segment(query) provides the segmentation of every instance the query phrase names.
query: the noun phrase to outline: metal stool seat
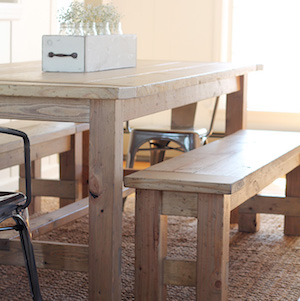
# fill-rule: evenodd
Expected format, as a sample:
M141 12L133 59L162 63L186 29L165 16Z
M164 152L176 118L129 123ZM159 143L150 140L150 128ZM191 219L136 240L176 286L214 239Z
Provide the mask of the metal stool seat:
M0 231L15 230L19 232L26 267L28 276L32 298L37 301L41 301L42 297L40 291L36 266L30 232L28 226L28 212L27 208L31 201L31 197L30 150L29 140L26 134L20 131L12 129L0 127L0 133L14 135L23 138L24 144L25 170L26 194L13 192L0 192L0 223L9 218L13 218L15 225L11 226L1 227Z
M175 150L183 152L187 152L200 146L205 144L208 137L211 136L219 100L217 96L215 103L210 126L208 130L204 128L198 129L189 128L185 129L172 129L172 127L155 129L155 128L147 129L149 128L139 128L131 129L128 127L130 134L129 148L128 149L126 167L129 168L133 168L135 158L137 151L150 151L150 161L151 165L158 163L164 160L165 152L167 150ZM174 141L179 147L170 147L169 144ZM149 143L149 148L142 148L140 147L147 142Z

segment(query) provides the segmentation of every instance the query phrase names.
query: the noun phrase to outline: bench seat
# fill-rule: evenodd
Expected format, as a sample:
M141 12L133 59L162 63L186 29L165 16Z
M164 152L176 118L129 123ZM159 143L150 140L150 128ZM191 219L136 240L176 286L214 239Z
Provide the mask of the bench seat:
M197 300L227 300L229 247L230 211L239 206L242 208L239 217L239 229L243 231L252 232L257 230L259 225L258 216L259 210L263 207L264 211L268 211L264 206L255 206L256 202L262 203L266 202L272 209L268 212L285 214L285 235L300 235L300 133L290 132L242 130L236 133L197 149L125 177L125 186L136 188L136 259L135 274L136 279L135 300L166 300L166 284L196 286L196 292ZM181 260L171 260L166 257L167 251L167 215L190 216L196 217L198 222L197 231L197 262ZM282 198L278 201L265 197L257 196L259 192L278 178L287 175L286 198ZM290 208L288 211L285 200L289 203Z
M83 177L82 179L83 154L82 135L87 132L89 128L89 124L84 124L57 122L33 121L28 121L18 120L7 123L0 124L1 127L9 127L23 131L29 136L31 147L32 173L32 193L35 198L29 208L31 213L36 212L40 210L40 201L39 196L49 196L60 197L61 207L83 197L82 192L82 187ZM22 140L17 137L5 135L1 135L0 144L0 169L11 167L16 165L20 165L20 174L19 189L24 192L25 189L24 170L23 166L24 158L24 154ZM47 180L41 178L41 158L54 154L59 154L60 172L60 181L56 180Z

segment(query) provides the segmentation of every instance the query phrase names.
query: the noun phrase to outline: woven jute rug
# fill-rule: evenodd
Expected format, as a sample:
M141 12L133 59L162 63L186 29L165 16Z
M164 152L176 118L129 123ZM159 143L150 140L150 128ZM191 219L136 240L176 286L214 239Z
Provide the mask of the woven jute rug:
M283 235L283 216L262 215L261 230L254 234L239 233L236 225L231 228L229 284L229 300L282 301L297 301L300 296L300 237L288 237ZM88 300L88 281L86 273L39 269L40 284L43 297L45 301ZM122 289L122 300L134 300L133 292L134 288L134 198L130 197L126 205L123 216ZM169 226L168 255L177 257L195 259L196 249L196 220L192 218L169 217ZM21 267L6 266L2 265L0 269L0 300L31 300L25 269ZM39 238L43 240L87 244L88 240L88 217L84 217ZM168 286L168 300L188 301L195 300L195 288Z

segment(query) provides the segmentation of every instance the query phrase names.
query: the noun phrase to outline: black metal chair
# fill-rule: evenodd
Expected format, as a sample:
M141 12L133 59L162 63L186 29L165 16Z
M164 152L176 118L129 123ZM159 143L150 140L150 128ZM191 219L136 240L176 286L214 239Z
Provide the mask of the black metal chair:
M39 301L42 300L39 284L38 277L31 238L27 220L28 212L27 208L31 201L31 177L30 154L30 144L27 135L23 132L13 129L0 127L0 133L2 133L17 136L23 138L24 144L25 170L26 191L26 195L18 192L0 192L0 223L9 218L13 218L15 225L11 226L1 227L0 231L15 230L19 232L26 267L30 286L31 293L33 300Z
M165 151L170 150L174 150L182 152L187 152L198 147L198 146L206 144L207 138L211 136L213 132L213 128L218 105L219 101L219 97L216 97L215 103L213 111L209 129L204 128L200 129L174 129L170 128L164 129L159 129L137 128L131 129L127 121L127 132L130 132L130 138L127 156L126 168L131 168L133 167L136 154L139 151L150 151L150 164L152 165L164 161ZM150 146L149 148L141 148L142 144L148 142ZM179 147L170 147L169 142L175 142Z

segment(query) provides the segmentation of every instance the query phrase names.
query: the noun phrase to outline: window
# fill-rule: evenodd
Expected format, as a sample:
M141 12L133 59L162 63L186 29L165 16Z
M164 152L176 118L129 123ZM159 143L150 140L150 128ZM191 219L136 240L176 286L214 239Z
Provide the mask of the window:
M262 63L264 66L264 71L255 73L255 76L251 75L248 92L248 110L253 111L286 112L300 113L300 97L298 91L300 77L298 72L300 65L300 40L299 36L300 20L299 16L300 6L300 0L233 0L233 31L232 58L233 62L249 62Z
M0 20L13 20L21 18L22 8L21 0L0 0Z

